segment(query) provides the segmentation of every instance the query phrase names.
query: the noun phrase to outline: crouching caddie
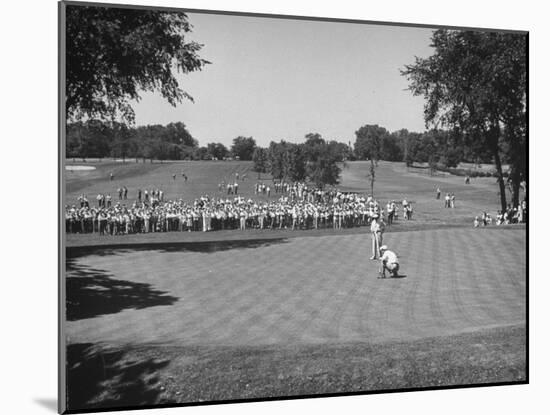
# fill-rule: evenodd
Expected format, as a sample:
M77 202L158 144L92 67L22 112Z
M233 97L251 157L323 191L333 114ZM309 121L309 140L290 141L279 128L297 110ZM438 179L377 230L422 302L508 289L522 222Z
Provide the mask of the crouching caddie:
M397 255L392 251L390 251L386 245L380 246L380 251L382 255L380 258L380 263L379 276L386 279L386 270L390 272L393 277L398 277L399 265Z

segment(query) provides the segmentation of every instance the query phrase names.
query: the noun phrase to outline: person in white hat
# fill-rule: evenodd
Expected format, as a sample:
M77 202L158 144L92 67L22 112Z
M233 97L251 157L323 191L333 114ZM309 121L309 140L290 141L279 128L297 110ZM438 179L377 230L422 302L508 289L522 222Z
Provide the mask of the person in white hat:
M385 229L385 225L383 221L379 218L379 214L372 217L371 224L370 228L372 237L372 253L371 260L375 260L377 256L380 257L381 255L380 247L382 243L383 235Z
M394 278L398 276L399 266L397 255L392 251L390 251L386 245L380 246L380 252L383 254L380 258L380 263L379 276L382 278L386 278L386 270L390 272Z

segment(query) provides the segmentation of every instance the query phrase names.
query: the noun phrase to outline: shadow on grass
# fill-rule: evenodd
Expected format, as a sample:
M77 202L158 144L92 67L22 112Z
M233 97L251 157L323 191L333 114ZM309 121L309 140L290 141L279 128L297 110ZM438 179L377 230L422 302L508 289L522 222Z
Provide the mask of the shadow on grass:
M378 276L377 279L383 279L381 280L388 279L400 279L407 278L407 275L400 275L402 274L395 276L389 275L385 277L381 276Z
M109 349L90 343L71 344L67 348L67 406L69 410L102 409L148 405L152 405L158 403L161 391L159 382L158 371L169 364L169 360L161 360L149 357L141 358L135 356L129 357L127 351L120 349Z
M66 306L67 320L74 321L109 314L117 313L125 309L140 309L157 306L165 306L174 304L179 298L168 295L163 291L153 289L150 284L115 279L105 271L93 268L77 265L71 259L67 261L66 294L67 302Z
M234 249L256 248L265 247L275 244L287 243L287 238L267 238L265 239L220 240L214 241L180 242L171 242L114 244L67 247L66 252L67 258L75 258L92 255L104 256L130 252L150 251L173 252L187 252L212 253Z

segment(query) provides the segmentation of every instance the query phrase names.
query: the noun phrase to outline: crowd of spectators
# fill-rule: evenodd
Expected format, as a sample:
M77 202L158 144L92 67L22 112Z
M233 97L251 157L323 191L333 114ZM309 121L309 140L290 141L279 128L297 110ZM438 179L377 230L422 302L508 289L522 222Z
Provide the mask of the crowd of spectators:
M75 205L66 205L65 210L66 232L71 233L98 233L102 235L115 235L156 232L182 232L211 231L231 229L310 229L327 228L338 229L369 225L373 218L385 218L390 226L398 217L398 205L393 201L388 202L385 211L379 202L370 196L335 190L324 190L302 183L286 183L281 182L268 185L257 183L254 188L256 196L261 194L270 196L272 186L276 196L271 200L255 200L241 196L232 192L231 196L223 194L217 196L205 195L192 201L176 200L165 200L163 190L138 190L136 199L128 204L127 192L119 193L118 201L113 201L110 195L97 194L95 205L85 195L81 195ZM412 205L404 199L401 204L405 219L412 219Z
M527 203L525 199L515 207L509 204L506 210L499 210L494 218L486 212L484 212L480 215L475 217L474 222L474 228L496 224L495 225L521 224L527 222Z

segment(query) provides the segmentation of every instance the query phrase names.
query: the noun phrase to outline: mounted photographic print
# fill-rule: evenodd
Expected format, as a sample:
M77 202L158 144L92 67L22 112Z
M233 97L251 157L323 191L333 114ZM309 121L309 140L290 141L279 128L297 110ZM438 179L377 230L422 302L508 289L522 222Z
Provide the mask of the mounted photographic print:
M418 390L528 383L527 291L528 173L527 76L528 32L451 27L89 3L60 2L59 124L60 134L60 281L59 412L67 413Z

